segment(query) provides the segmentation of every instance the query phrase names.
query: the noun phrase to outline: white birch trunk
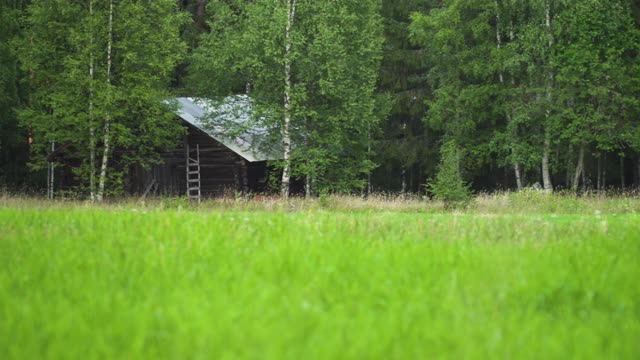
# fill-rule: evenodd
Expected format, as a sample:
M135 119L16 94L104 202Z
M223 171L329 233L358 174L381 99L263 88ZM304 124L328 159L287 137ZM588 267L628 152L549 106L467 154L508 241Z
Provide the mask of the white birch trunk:
M543 149L542 166L542 171L543 185L544 191L549 193L553 191L553 186L551 182L549 162L550 158L550 152L551 142L549 125L545 125L545 129ZM546 117L548 119L549 114L548 110Z
M548 193L553 192L553 186L551 180L549 163L550 157L551 140L550 125L550 120L551 112L550 108L552 99L552 84L554 76L552 69L550 71L547 88L547 105L548 107L545 113L544 134L544 138L542 162L542 173L544 190ZM551 7L550 0L546 0L546 28L548 39L548 46L551 50L553 46L553 36L551 26ZM548 62L546 66L550 66Z
M521 173L521 167L518 161L514 159L514 169L518 191L524 190L524 184L523 177ZM510 25L509 34L509 38L512 43L515 38L513 20L511 20ZM511 78L511 84L512 88L515 88L515 80L513 76ZM518 132L516 127L514 130L513 136L516 137ZM508 122L511 122L512 120L511 114L509 114ZM515 144L512 143L512 149L515 149Z
M524 190L523 189L523 183L522 179L521 172L520 164L516 161L515 163L514 161L514 169L517 187L518 191Z
M107 163L108 165L110 142L110 123L111 121L108 109L105 117L104 136L103 140L104 144L101 169L99 183L99 187L97 195L97 201L102 202L104 195L104 190L106 181ZM109 15L109 27L107 51L107 95L110 94L111 81L112 53L113 31L113 1L110 0ZM110 100L110 96L106 97ZM110 104L106 105L110 107Z
M95 167L96 143L94 121L93 114L93 91L94 69L94 63L93 46L94 42L93 35L93 0L89 0L89 14L91 23L90 32L90 55L89 72L90 76L89 101L89 119L90 141L90 199L92 203L95 201L96 196L95 177L96 174Z
M48 165L48 197L51 201L54 197L54 193L55 175L55 163L56 162L50 161ZM55 141L51 140L51 151L52 155L55 150Z
M283 153L284 167L282 175L281 188L281 194L286 200L289 196L291 164L290 160L291 146L290 129L291 117L291 98L292 84L291 61L291 52L292 44L291 33L295 17L297 0L287 0L288 17L285 32L284 77L285 77L284 102L284 118L282 131L283 133Z
M580 146L577 165L576 164L576 168L572 185L572 189L574 192L578 190L579 183L580 177L583 174L584 170L584 158L585 148L584 144L581 144ZM585 185L583 180L583 186Z
M372 148L371 141L371 125L372 124L368 123L367 128L367 138L368 142L367 149L367 159L370 160L371 158L371 152ZM372 190L372 178L371 171L370 169L367 175L367 189L366 194L367 196L371 194Z
M500 24L500 19L499 2L497 1L495 2L496 8L496 35L497 47L499 51L502 47L502 38ZM523 186L520 171L520 166L517 160L513 159L512 161L514 169L514 174L516 179L517 189L519 191L523 190ZM513 138L516 136L516 133L511 133L511 148L512 156L515 155L515 146ZM512 117L511 110L506 109L506 113L507 121L510 125L512 122ZM502 68L499 71L499 80L502 86L505 83ZM513 41L514 34L512 27L510 30L510 40ZM512 77L511 81L512 87L514 84L514 80Z

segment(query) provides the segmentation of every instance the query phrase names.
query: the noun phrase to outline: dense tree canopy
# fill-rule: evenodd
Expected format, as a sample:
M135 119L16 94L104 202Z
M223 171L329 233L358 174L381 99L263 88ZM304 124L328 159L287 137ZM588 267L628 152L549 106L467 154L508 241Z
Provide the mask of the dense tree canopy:
M274 164L283 195L288 193L290 179L306 184L307 193L328 191L351 192L363 190L430 193L455 175L455 184L477 190L518 189L538 183L547 190L640 186L640 6L633 0L538 0L252 0L82 0L1 0L0 5L0 185L12 188L28 185L34 190L44 187L43 170L52 165L72 168L77 192L92 198L123 191L129 166L156 161L159 150L173 146L183 133L162 100L174 94L214 98L248 92L263 114L257 118L285 150L285 160Z
M303 177L320 190L347 190L363 188L366 173L372 168L367 152L370 131L377 125L375 88L382 47L381 23L379 13L380 1L374 0L313 1L301 0L262 0L251 2L221 1L209 2L211 31L203 36L201 44L192 57L191 82L197 92L211 97L236 91L247 91L274 115L263 119L270 120L267 126L283 134L285 152L283 184L286 189L289 180L284 177L290 172L295 177Z

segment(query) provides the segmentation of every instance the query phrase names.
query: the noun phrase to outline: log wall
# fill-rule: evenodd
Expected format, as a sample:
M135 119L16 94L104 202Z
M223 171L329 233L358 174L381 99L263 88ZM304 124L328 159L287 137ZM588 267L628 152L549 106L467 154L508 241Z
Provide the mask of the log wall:
M199 129L185 122L188 132L183 141L183 146L161 155L164 163L152 166L149 170L138 169L134 170L143 178L138 183L138 189L145 189L154 179L158 186L151 193L158 195L184 195L186 191L186 146L192 149L191 153L194 158L196 146L200 148L200 165L201 192L203 197L233 196L237 192L265 192L266 174L266 162L250 163L234 152ZM141 192L145 190L137 190Z

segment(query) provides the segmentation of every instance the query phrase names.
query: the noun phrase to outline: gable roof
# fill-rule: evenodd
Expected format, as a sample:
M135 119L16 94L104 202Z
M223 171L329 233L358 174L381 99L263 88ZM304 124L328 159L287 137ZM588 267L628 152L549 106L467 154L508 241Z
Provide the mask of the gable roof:
M217 101L201 98L183 97L175 99L178 106L174 112L185 121L206 133L212 138L216 140L248 161L252 162L284 159L280 144L269 144L268 130L258 126L252 121L253 104L250 97L246 95L236 95L227 97Z

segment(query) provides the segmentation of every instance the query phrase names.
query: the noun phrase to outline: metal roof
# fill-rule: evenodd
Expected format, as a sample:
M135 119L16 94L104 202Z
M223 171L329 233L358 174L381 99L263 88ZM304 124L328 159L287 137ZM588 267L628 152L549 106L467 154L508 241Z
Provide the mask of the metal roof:
M178 105L174 112L185 121L201 130L233 151L248 161L253 162L269 160L279 160L283 159L282 149L279 141L270 141L268 130L257 123L252 100L248 95L236 95L217 100L200 98L184 97L175 99Z

